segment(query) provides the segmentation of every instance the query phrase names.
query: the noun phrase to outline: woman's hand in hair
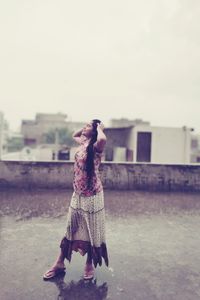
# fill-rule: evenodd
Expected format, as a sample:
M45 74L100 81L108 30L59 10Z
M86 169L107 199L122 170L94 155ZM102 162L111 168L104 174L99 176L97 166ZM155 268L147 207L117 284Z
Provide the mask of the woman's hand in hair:
M107 139L104 133L103 132L104 127L103 123L98 124L100 123L98 123L97 128L97 140L94 144L94 146L97 150L99 152L103 152L106 142Z
M97 124L97 130L99 128L103 131L105 127L103 123L102 122Z

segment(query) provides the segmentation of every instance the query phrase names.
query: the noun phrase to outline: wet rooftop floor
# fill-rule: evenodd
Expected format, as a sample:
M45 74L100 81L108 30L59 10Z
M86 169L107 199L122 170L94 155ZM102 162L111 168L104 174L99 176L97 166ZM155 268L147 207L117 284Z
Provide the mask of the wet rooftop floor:
M195 300L200 299L200 194L191 193L157 193L137 191L113 191L105 190L106 228L106 235L109 260L109 268L104 263L95 269L95 277L92 281L86 282L82 279L84 265L86 258L77 253L73 252L71 264L65 261L66 269L66 275L49 281L43 281L42 275L53 263L60 250L59 243L65 232L67 212L72 192L68 190L39 190L29 191L10 190L8 191L0 191L0 231L0 299L7 300L19 299L24 300L84 299L91 300L109 299L118 300Z

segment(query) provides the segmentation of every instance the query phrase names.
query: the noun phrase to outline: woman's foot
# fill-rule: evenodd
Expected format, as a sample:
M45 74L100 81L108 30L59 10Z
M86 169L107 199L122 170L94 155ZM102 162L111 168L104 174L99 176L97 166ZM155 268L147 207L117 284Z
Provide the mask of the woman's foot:
M78 248L78 252L83 256L84 256L84 251L82 249Z
M53 278L59 274L64 273L66 268L65 267L64 263L63 263L58 262L54 264L49 270L44 273L43 278L44 279L48 279Z
M92 264L87 264L86 262L86 265L84 269L84 279L92 279L94 276L94 268Z

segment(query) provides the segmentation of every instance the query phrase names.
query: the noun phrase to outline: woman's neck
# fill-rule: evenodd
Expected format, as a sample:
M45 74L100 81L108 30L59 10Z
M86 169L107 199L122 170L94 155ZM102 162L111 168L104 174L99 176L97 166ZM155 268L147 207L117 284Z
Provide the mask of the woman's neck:
M83 136L83 140L84 144L87 144L87 146L90 142L91 138L89 138L85 136Z

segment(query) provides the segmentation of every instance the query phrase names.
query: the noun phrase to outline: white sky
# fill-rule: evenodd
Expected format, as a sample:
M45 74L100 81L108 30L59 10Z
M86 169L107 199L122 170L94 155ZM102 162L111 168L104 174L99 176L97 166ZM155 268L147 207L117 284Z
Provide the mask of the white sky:
M66 113L70 119L84 121L94 118L100 118L106 124L110 118L141 118L146 121L150 121L152 126L165 126L180 127L184 125L195 128L195 132L200 132L200 28L199 24L200 8L200 0L103 0L99 1L93 0L7 0L0 2L0 110L4 112L5 118L9 121L11 128L15 130L19 128L22 119L34 119L37 112L55 113L60 112Z

